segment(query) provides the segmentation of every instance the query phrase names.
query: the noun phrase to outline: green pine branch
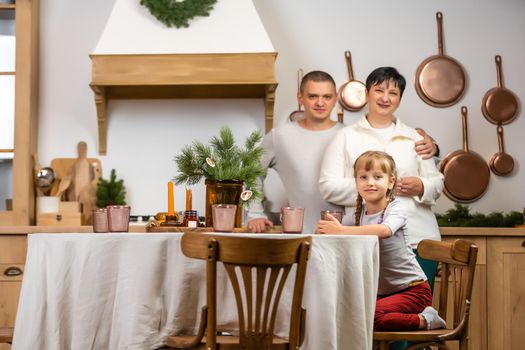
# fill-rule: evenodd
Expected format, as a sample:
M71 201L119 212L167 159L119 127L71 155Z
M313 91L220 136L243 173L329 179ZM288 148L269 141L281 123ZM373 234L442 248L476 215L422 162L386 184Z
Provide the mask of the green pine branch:
M454 208L447 210L445 214L436 214L437 221L439 226L458 227L513 227L517 225L522 225L524 222L524 214L513 210L509 213L497 212L493 212L486 215L481 213L477 213L471 214L468 206L456 204Z
M259 146L262 139L262 133L259 131L255 131L248 136L246 140L243 148L238 147L230 127L222 127L218 136L213 136L207 145L195 140L191 145L183 147L180 154L174 158L178 171L174 178L176 184L194 185L204 178L217 181L230 180L242 181L246 190L252 191L252 196L250 200L262 198L262 194L256 187L258 177L266 175L266 172L260 162L265 150Z
M178 28L183 27L189 27L189 20L190 20L197 16L209 16L210 11L212 10L217 0L186 0L182 1L168 0L140 0L140 4L148 9L152 15L167 26L170 27L174 26Z

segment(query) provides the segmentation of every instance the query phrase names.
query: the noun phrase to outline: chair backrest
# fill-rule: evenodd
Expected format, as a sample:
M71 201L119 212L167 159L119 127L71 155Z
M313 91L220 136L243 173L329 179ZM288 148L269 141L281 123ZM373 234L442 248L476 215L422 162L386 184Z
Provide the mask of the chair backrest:
M184 255L193 258L207 260L207 303L208 309L207 332L207 346L215 349L216 319L216 265L218 261L223 262L235 294L238 312L240 345L248 349L264 349L271 348L275 321L281 295L291 268L295 264L297 264L293 298L290 313L289 348L294 349L299 346L304 335L304 312L301 308L308 255L311 244L311 236L306 236L290 239L277 239L242 236L227 236L187 232L183 236L181 245Z
M447 308L448 302L453 302L453 327L459 332L466 328L468 324L468 317L477 257L478 247L471 242L462 239L458 239L452 242L446 242L430 240L424 240L419 243L417 250L420 257L424 259L437 261L441 263L441 268L438 274L441 279L439 294L439 303L438 312L441 317L446 320ZM448 299L449 283L453 291L453 300L449 301Z

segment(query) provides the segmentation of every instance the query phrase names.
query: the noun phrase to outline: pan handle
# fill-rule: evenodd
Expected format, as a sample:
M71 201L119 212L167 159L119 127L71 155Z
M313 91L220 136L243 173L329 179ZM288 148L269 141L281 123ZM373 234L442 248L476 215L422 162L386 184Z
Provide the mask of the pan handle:
M443 28L442 30L443 23L442 25L443 19L443 15L441 12L437 12L436 15L438 30L438 52L440 56L444 56L443 41Z
M343 124L344 122L344 113L343 108L339 103L337 111L337 118L339 123Z
M466 106L462 106L461 109L462 120L463 138L463 148L464 152L468 152L468 139L467 120L467 113L468 111Z
M495 58L496 65L497 69L497 80L498 88L503 88L502 66L502 60L500 55L496 55Z
M503 129L501 125L498 125L497 130L498 138L499 152L501 153L505 153L504 149L503 136Z
M297 91L299 94L300 90L300 87L303 76L304 73L302 68L299 68L297 72ZM298 111L302 111L302 106L300 102L298 100Z
M354 80L353 76L353 72L351 54L349 50L345 51L345 56L347 64L348 73L349 75L349 81L350 81Z

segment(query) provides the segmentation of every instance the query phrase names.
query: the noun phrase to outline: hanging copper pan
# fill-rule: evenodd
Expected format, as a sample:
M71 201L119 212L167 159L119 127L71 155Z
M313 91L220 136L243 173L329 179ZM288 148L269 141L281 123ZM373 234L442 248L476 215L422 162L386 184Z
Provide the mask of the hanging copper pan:
M487 91L482 100L482 112L486 119L490 122L497 125L507 124L513 121L518 116L518 100L514 93L503 86L502 67L501 56L497 55L496 54L495 59L497 70L497 86Z
M300 102L298 102L298 109L290 113L289 118L290 121L296 121L300 120L304 118L304 111L302 111L302 106ZM303 70L299 67L297 74L297 94L301 93L300 92L300 86L303 76Z
M507 176L513 171L514 167L514 159L509 154L505 153L504 149L503 138L503 130L502 126L498 125L497 129L499 149L499 152L493 155L490 160L490 168L495 175L502 176Z
M353 112L358 111L363 108L366 104L366 87L364 83L355 79L354 81L352 64L351 55L350 51L345 51L345 55L349 77L349 81L342 85L339 90L339 102L345 109Z
M444 54L443 49L443 39L442 20L443 16L441 12L437 12L436 16L438 27L438 54L427 58L421 63L417 69L415 79L415 85L416 91L420 98L426 103L435 107L446 107L455 104L462 96L466 87L466 74L461 64L453 58Z
M485 192L488 186L490 177L490 171L488 166L484 159L478 154L468 149L467 111L467 107L463 106L461 109L463 132L463 149L455 151L446 156L440 164L440 169L444 176L444 192L446 196L454 201L465 203L472 202L480 198Z

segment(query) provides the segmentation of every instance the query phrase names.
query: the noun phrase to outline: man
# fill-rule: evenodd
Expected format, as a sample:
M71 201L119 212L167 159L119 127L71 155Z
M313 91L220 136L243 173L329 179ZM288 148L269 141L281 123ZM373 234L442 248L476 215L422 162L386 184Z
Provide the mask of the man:
M330 209L340 209L340 207L329 203L323 199L319 190L319 173L323 156L327 145L344 126L330 119L331 113L337 101L337 95L335 81L328 73L321 71L312 71L303 77L297 97L298 101L304 108L304 118L297 122L293 122L272 130L265 137L262 144L265 150L262 161L264 167L276 169L284 185L290 206L305 208L305 216L303 228L303 233L314 233L316 224L320 217L320 211ZM267 227L273 228L272 222L267 219L261 201L254 201L249 207L247 212L248 228L253 232L264 232ZM416 144L416 151L430 158L435 152L434 146L429 137L425 135L425 139Z

